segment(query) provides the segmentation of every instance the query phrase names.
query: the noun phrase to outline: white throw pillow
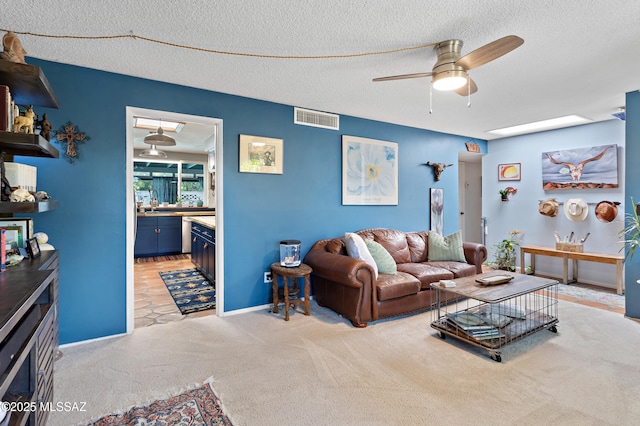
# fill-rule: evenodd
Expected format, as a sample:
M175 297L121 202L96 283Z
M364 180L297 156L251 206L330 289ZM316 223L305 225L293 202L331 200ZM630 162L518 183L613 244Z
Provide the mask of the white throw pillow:
M372 266L375 272L376 280L378 277L378 270L377 265L371 254L368 249L365 242L358 234L347 232L344 238L347 253L352 257L363 260Z

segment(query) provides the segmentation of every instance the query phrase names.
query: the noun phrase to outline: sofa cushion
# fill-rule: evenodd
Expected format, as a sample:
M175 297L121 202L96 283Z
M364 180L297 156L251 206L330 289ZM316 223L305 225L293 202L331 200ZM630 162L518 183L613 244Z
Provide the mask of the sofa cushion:
M411 257L411 262L418 263L422 262L426 262L428 258L428 242L428 231L420 231L418 232L407 232L406 237Z
M458 231L445 237L433 231L429 231L428 240L428 261L451 261L466 262L463 249L461 231Z
M375 261L371 255L363 239L358 234L346 232L344 238L346 249L348 255L354 258L363 260L372 266L375 272L376 279L378 276L378 271L377 266Z
M328 241L327 242L325 246L325 250L328 252L336 254L347 254L345 248L344 242L343 240L338 238L335 238Z
M397 264L411 262L411 258L405 232L391 229L382 228L372 229L357 232L364 238L369 237L383 246L393 258Z
M421 289L425 290L430 288L431 283L444 279L452 279L455 277L453 272L443 267L435 265L431 263L405 263L397 266L399 273L402 272L410 274L419 280L421 284Z
M369 251L375 262L377 266L379 273L384 274L391 274L393 275L397 273L397 269L396 264L394 260L385 248L381 245L373 240L367 239L365 242Z
M376 288L378 301L384 301L418 293L420 290L421 285L419 280L411 275L403 272L399 272L395 275L387 274L380 274L376 284Z
M444 261L437 261L435 262L429 262L429 264L440 268L446 269L452 272L455 278L471 276L476 274L476 266L471 264L458 262Z

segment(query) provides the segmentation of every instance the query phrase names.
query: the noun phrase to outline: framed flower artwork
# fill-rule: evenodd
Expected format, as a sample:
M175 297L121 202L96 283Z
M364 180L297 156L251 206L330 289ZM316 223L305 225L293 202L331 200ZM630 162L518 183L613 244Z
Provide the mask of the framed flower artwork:
M342 135L342 205L398 205L398 144L394 142L383 141L352 136Z
M507 163L505 164L498 164L498 181L521 181L521 163Z

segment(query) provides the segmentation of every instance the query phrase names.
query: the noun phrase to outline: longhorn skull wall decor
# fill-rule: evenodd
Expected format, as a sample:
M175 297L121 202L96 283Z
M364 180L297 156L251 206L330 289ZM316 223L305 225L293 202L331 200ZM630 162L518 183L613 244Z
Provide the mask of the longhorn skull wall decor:
M428 162L424 164L433 168L435 179L435 181L440 181L441 175L445 168L448 167L453 166L453 164L437 163L432 162Z
M547 190L564 189L618 188L617 145L605 145L592 147L542 153L542 167L543 189Z

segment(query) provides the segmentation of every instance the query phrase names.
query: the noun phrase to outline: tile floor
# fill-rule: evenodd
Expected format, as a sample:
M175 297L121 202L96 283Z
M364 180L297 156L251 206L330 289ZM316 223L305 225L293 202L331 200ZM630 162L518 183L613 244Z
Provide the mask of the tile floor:
M156 261L152 262L134 263L134 284L135 306L134 310L135 322L135 328L139 328L157 324L183 320L189 318L215 315L215 309L182 315L159 275L160 272L195 268L189 257L188 259Z

